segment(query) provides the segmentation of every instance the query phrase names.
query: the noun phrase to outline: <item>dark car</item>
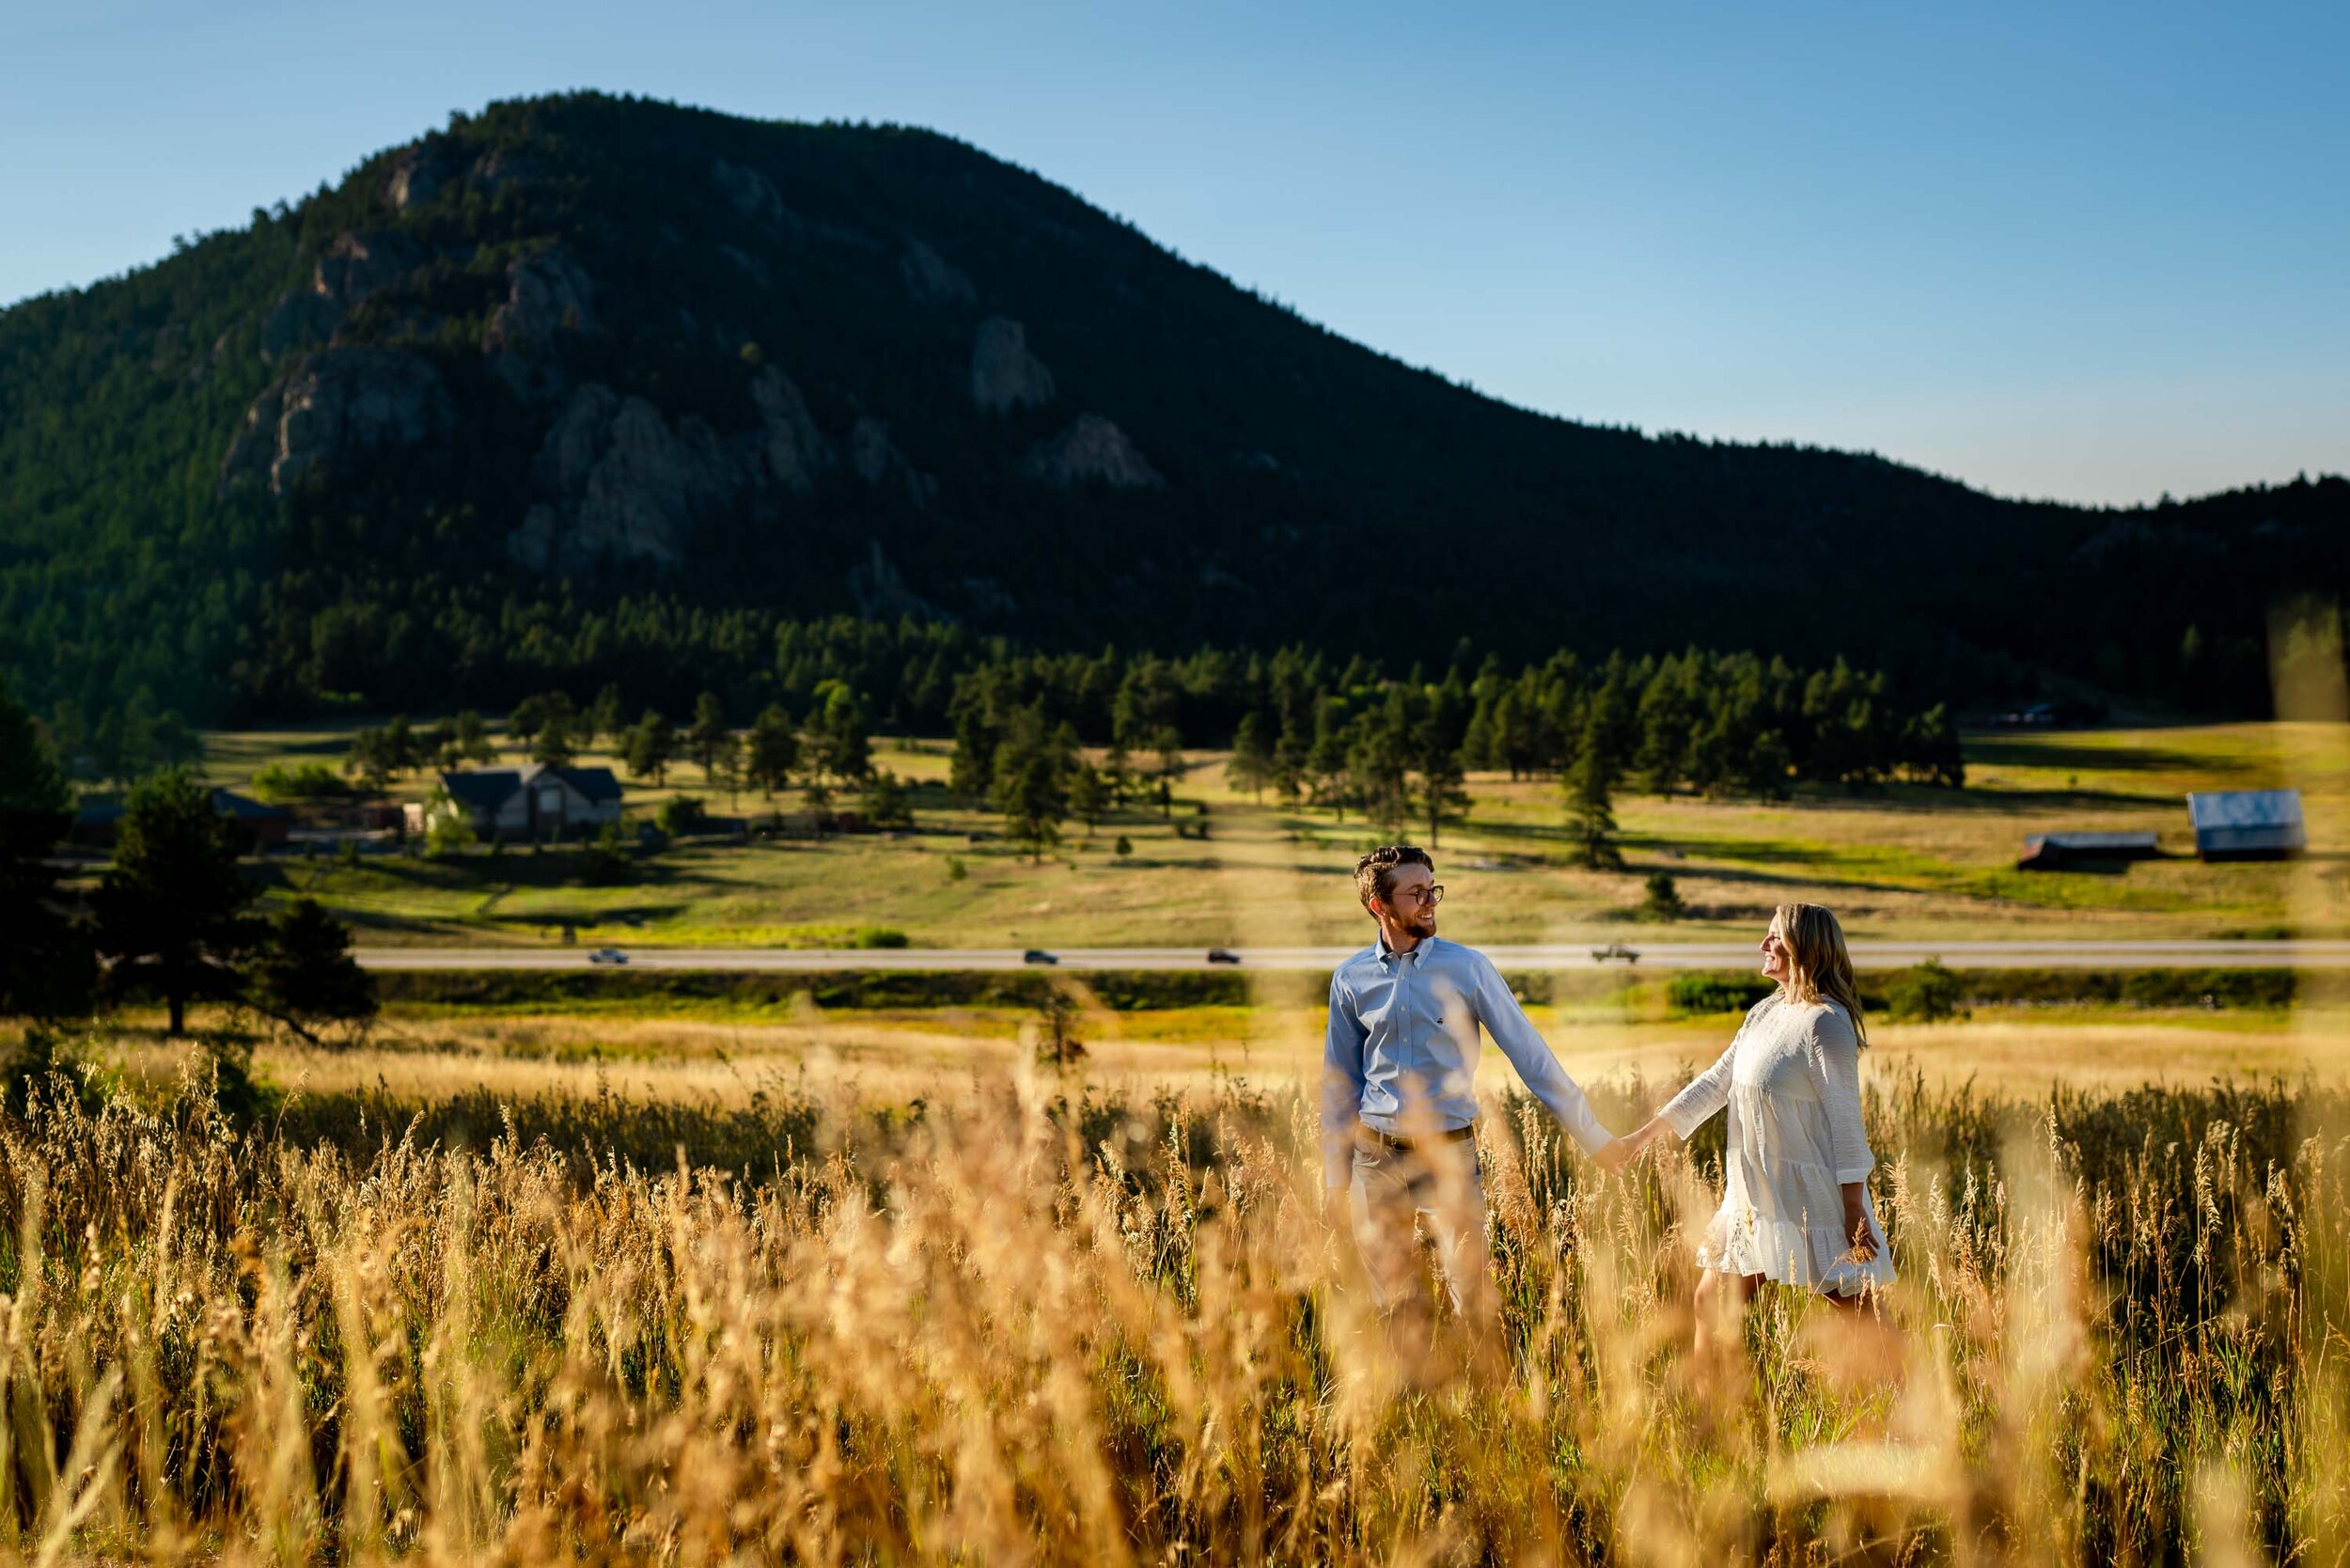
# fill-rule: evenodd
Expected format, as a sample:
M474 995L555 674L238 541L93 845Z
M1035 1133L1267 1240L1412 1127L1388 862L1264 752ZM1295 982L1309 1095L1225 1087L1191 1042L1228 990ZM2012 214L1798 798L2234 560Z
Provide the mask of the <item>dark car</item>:
M1620 942L1591 950L1591 958L1594 964L1603 964L1613 961L1620 961L1628 964L1637 964L1639 955L1637 950Z
M1230 949L1223 948L1212 948L1206 951L1206 961L1213 964L1239 964L1242 961L1240 955Z
M628 955L619 949L606 947L589 954L589 963L597 964L624 964L629 962Z
M1057 955L1044 949L1031 949L1026 950L1023 955L1023 962L1032 964L1056 964L1058 961Z

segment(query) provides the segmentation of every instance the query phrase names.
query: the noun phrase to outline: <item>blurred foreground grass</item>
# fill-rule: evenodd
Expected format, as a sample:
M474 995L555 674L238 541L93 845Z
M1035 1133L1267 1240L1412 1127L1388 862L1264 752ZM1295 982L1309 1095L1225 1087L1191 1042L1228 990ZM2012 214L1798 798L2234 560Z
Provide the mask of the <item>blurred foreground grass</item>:
M2001 1099L1906 1076L1872 1084L1867 1109L1901 1284L1872 1318L1765 1294L1736 1356L1705 1365L1687 1355L1688 1229L1712 1208L1719 1137L1620 1180L1575 1161L1521 1101L1491 1102L1481 1133L1510 1356L1495 1380L1399 1366L1311 1200L1310 1113L1294 1090L1233 1084L1147 1093L1013 1067L952 1096L870 1101L850 1087L777 1081L739 1103L652 1102L619 1094L413 1098L384 1085L266 1101L230 1072L132 1101L62 1075L0 1121L1 1548L18 1559L196 1561L1899 1561L2339 1560L2349 1546L2350 1097L2280 1082ZM1622 1125L1657 1091L1635 1081L1602 1090L1602 1113Z

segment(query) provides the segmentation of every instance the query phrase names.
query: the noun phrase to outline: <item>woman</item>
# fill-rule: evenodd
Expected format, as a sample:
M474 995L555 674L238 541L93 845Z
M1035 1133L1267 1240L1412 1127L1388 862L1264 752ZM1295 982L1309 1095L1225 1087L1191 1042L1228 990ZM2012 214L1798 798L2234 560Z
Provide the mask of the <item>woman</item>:
M1724 1200L1700 1248L1697 1302L1700 1348L1722 1294L1734 1287L1743 1303L1768 1278L1844 1300L1890 1282L1894 1269L1865 1185L1874 1162L1862 1125L1856 1054L1867 1043L1851 964L1840 923L1823 905L1781 904L1761 944L1762 975L1779 987L1752 1009L1723 1056L1628 1139L1633 1155L1668 1131L1684 1141L1713 1114L1728 1107Z

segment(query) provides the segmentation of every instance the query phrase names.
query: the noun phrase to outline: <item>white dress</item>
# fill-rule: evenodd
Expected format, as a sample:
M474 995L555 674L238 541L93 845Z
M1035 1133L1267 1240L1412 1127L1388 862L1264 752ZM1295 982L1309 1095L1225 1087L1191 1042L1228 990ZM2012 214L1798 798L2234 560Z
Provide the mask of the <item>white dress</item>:
M1728 1108L1724 1200L1698 1252L1700 1267L1846 1295L1891 1283L1894 1268L1872 1202L1867 1204L1867 1222L1877 1246L1867 1263L1849 1260L1841 1186L1865 1180L1874 1166L1862 1123L1856 1030L1846 1011L1836 1002L1802 1003L1777 992L1755 1006L1720 1058L1658 1113L1684 1139L1716 1111Z

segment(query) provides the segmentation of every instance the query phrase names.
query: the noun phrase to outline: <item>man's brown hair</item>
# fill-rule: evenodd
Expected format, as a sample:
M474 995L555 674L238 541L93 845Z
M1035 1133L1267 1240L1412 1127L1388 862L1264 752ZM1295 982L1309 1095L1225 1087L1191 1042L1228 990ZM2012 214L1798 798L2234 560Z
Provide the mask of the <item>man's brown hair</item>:
M1357 858L1355 874L1358 896L1368 912L1374 899L1386 900L1390 894L1394 872L1403 865L1418 865L1434 871L1433 861L1425 850L1410 845L1387 845L1371 850Z

